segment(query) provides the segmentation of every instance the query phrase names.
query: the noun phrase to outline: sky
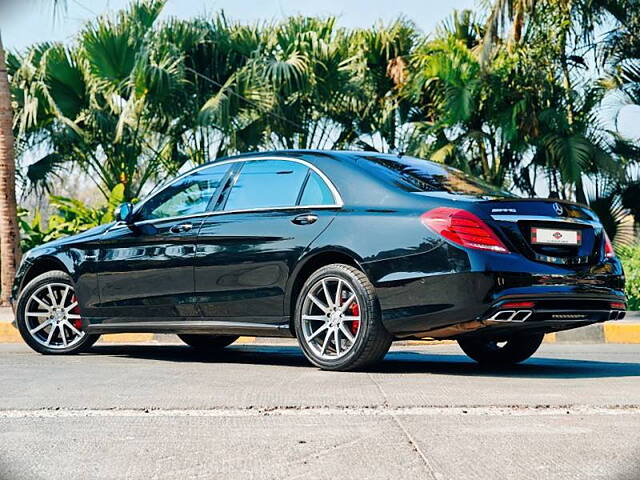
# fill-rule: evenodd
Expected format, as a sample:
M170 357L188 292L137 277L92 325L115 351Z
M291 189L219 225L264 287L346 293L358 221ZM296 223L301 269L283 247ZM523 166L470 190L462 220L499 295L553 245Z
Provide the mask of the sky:
M425 32L431 31L455 9L474 8L475 0L453 0L445 1L423 0L227 0L168 0L163 17L174 16L185 18L212 13L223 10L230 19L249 22L280 19L284 17L298 14L320 16L337 16L341 25L347 27L368 27L380 20L387 22L403 15L415 22L419 28ZM0 0L0 29L6 47L20 49L39 41L66 40L82 27L83 23L99 14L128 6L129 0L66 0L66 9L58 9L57 18L53 21L52 0Z
M164 18L173 16L184 18L210 14L223 10L229 19L245 22L278 20L291 15L336 16L340 25L346 27L368 27L380 21L387 22L403 16L413 21L425 33L431 32L456 9L475 8L481 0L319 0L168 0L163 13ZM98 15L123 8L129 4L129 0L66 0L66 8L59 8L54 16L51 0L0 0L0 30L5 47L14 50L20 50L36 42L49 41L68 41L88 21ZM618 122L617 127L623 135L634 138L640 138L640 106L623 107L617 115ZM615 129L614 118L620 106L616 100L602 108L602 118L610 129Z

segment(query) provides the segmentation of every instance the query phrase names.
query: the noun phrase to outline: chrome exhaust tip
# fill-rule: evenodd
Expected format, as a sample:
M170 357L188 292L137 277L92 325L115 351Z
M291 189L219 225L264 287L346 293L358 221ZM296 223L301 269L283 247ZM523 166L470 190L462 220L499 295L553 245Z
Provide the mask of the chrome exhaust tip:
M487 321L500 322L523 322L530 318L533 313L533 310L500 310L487 319Z
M609 316L609 320L621 320L625 317L626 313L626 311L622 310L611 310Z

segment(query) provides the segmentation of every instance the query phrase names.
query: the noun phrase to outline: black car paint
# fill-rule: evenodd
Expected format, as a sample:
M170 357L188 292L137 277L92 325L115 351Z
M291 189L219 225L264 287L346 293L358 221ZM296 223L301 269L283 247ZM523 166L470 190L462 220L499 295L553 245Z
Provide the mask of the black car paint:
M254 212L213 215L204 220L198 239L195 274L197 302L203 317L228 317L233 318L254 317L268 323L281 324L284 315L283 302L288 278L297 261L303 256L304 251L332 222L336 214L334 210L311 210L303 212L294 210L280 210L268 212ZM318 219L310 224L300 225L293 222L297 217L309 213L315 215Z
M33 249L19 268L13 293L16 299L33 266L58 263L74 280L83 317L95 333L114 331L203 331L221 333L276 335L293 335L290 326L297 280L307 262L338 255L363 269L377 290L386 329L398 337L420 336L424 332L482 317L504 299L568 299L608 301L624 301L624 274L619 260L603 256L602 228L594 215L585 207L561 201L567 217L588 222L594 227L594 238L583 249L598 261L587 264L560 264L544 261L521 240L525 234L516 223L493 219L492 211L503 217L515 209L518 215L546 215L553 219L553 201L459 195L440 192L422 194L389 182L370 172L359 153L343 152L291 151L243 155L237 159L257 159L276 156L300 159L314 165L333 182L345 205L328 208L302 208L233 213L217 212L153 224L109 224ZM467 249L450 244L420 223L420 214L439 206L461 207L472 212L493 227L512 253L506 254ZM593 315L580 322L541 321L535 326L542 331L555 331L601 320ZM316 215L318 221L301 226L291 221L299 215ZM176 234L169 231L172 225L190 223L191 230Z
M198 225L204 219L198 217L180 219L181 224L188 222L196 226L190 230L175 233L170 230L176 224L175 220L160 221L153 224L141 225L132 229L125 225L108 230L101 239L99 255L96 261L99 277L100 303L96 305L101 317L117 318L169 318L185 316L197 316L194 301L194 280L193 271L198 229Z

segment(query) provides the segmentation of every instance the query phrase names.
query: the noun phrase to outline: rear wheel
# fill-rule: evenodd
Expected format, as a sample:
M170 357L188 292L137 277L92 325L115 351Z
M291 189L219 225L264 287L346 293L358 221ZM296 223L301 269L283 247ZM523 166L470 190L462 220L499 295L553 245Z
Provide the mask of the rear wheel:
M532 335L512 337L502 342L497 340L479 339L460 339L458 342L462 350L472 359L482 364L503 365L515 364L523 361L529 358L537 351L543 340L545 334L535 334Z
M380 308L374 288L364 273L353 267L341 264L332 264L319 269L306 281L298 297L294 321L298 341L307 359L315 365L326 370L355 370L369 366L382 359L389 349L393 338L382 325Z
M16 323L21 336L30 347L39 353L48 354L75 354L86 350L97 341L100 335L90 335L85 332L85 325L80 313L73 283L69 275L62 271L50 271L35 278L21 291L16 310Z
M231 344L239 338L238 336L224 335L200 334L183 334L178 336L183 342L190 346L200 350L204 350L213 351L222 349Z

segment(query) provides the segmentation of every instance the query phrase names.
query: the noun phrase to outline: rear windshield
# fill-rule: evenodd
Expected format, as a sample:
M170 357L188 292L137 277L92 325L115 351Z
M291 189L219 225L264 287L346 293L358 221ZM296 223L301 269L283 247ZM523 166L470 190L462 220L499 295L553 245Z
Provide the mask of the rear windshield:
M385 171L387 175L391 175L402 181L395 183L408 190L424 192L445 192L450 194L499 197L515 197L515 195L495 187L461 171L441 164L411 157L397 157L368 155L360 157Z

